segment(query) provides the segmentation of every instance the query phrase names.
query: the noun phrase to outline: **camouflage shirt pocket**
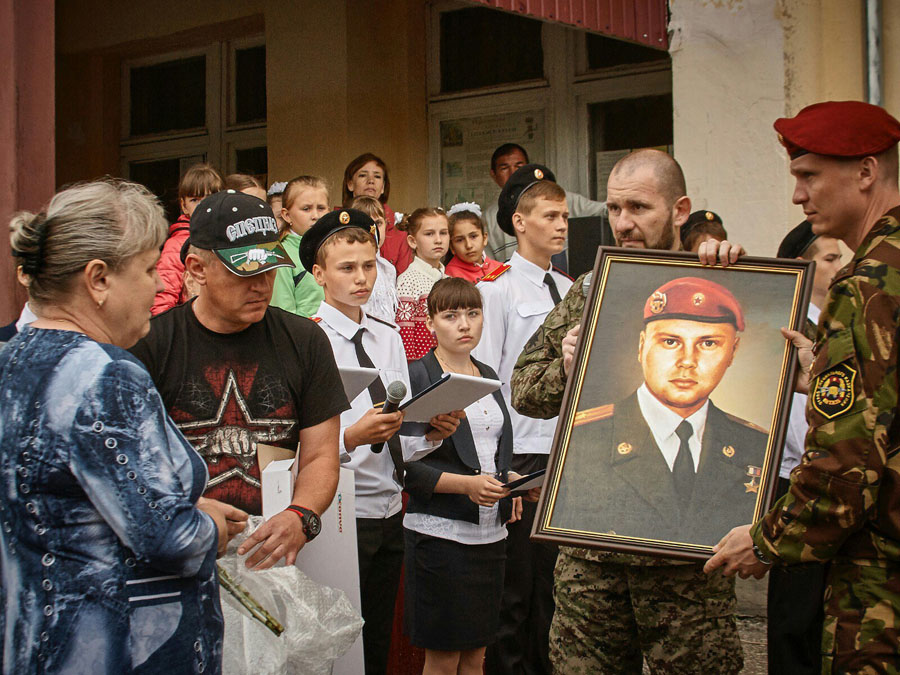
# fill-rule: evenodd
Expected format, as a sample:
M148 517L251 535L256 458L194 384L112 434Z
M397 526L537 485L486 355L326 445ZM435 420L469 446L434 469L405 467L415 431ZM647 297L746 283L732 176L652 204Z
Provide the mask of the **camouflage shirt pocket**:
M866 404L861 381L861 370L858 364L851 329L843 329L829 336L818 351L810 372L810 379L808 413L810 426L819 426L842 416L865 409Z

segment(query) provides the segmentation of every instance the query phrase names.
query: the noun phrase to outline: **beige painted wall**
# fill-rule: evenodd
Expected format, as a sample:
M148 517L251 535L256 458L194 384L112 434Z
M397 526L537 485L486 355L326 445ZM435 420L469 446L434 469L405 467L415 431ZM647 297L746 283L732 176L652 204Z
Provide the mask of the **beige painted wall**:
M793 187L786 156L771 127L776 118L795 114L806 105L825 100L865 99L864 3L845 0L671 0L675 155L685 169L689 193L696 208L710 208L722 216L731 239L743 243L752 254L773 255L784 233L803 219L802 211L790 201ZM900 116L900 2L883 1L884 106L894 115Z
M168 50L185 46L184 40L165 39L179 33L190 39L205 39L205 27L233 22L223 30L240 30L242 22L263 20L267 47L268 145L270 178L285 180L302 173L322 175L332 184L332 201L339 202L344 166L355 156L369 150L382 156L390 166L392 185L391 206L402 211L421 205L426 196L427 148L425 68L425 6L420 0L384 0L374 4L354 1L306 0L302 3L277 0L251 0L239 3L226 0L206 0L202 3L183 3L176 0L143 0L127 3L109 3L102 0L60 0L57 4L58 95L58 183L118 172L119 107L120 103L119 58L162 44Z
M721 215L731 240L742 243L752 255L773 255L785 231L798 220L791 214L790 196L785 179L787 162L772 130L772 122L784 113L784 76L782 27L775 0L726 1L671 0L671 52L673 64L674 152L684 170L694 209L708 208Z

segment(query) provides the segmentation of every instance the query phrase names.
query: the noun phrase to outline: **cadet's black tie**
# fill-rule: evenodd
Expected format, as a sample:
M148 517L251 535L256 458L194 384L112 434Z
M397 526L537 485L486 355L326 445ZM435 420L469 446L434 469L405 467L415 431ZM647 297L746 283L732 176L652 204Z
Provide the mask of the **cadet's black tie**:
M683 420L674 431L680 440L679 450L673 466L673 475L676 492L683 508L687 506L691 499L695 475L693 460L688 442L693 433L693 428L689 422Z
M390 456L395 468L395 474L398 482L402 487L404 484L404 467L399 439L395 436L387 441ZM363 346L362 341L365 328L360 328L351 339L354 344L359 366L367 368L376 368ZM380 377L376 377L367 387L374 406L383 405L387 397L386 389Z
M549 289L552 298L555 305L561 303L561 298L557 287L550 273L549 272L545 274L544 283Z
M362 342L365 328L360 328L351 339L354 344L357 357L360 366L366 368L375 368L374 364L364 349ZM376 406L383 404L386 400L387 394L380 377L376 377L368 386L368 390L372 399L373 405Z

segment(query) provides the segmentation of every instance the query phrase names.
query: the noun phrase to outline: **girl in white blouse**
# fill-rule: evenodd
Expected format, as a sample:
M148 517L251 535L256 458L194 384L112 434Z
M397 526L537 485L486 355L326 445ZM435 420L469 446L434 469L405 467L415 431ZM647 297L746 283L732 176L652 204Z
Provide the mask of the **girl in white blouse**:
M506 523L516 520L521 512L521 498L512 499L502 484L507 481L512 452L512 431L507 409L499 390L467 407L458 429L437 448L416 452L406 458L406 487L411 497L404 520L406 552L404 625L412 644L426 649L425 673L481 673L485 647L496 639L504 572ZM450 277L435 283L428 297L428 328L434 332L438 345L419 360L410 363L410 380L413 394L424 389L448 372L498 379L492 368L471 358L470 353L480 339L482 328L481 295L469 281Z

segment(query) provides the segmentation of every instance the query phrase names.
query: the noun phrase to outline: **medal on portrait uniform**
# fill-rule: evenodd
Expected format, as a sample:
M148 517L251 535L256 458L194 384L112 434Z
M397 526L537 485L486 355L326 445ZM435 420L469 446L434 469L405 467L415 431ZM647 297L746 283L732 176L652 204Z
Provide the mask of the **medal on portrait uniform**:
M744 484L747 493L758 493L759 489L759 481L763 470L759 467L748 465L746 474L750 479L750 481Z

